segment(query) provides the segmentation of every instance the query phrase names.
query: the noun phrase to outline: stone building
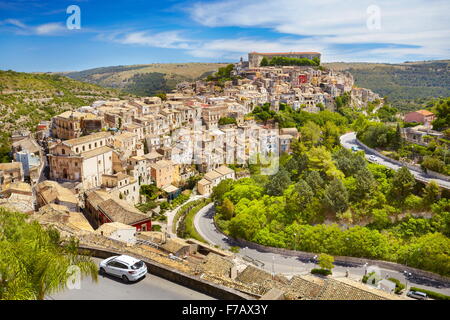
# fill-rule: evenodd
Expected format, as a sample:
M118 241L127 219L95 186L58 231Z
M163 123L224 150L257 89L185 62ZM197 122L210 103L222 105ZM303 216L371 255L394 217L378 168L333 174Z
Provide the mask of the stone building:
M71 212L75 212L79 211L79 206L78 199L74 193L70 189L65 188L55 181L46 180L42 182L37 185L35 189L36 193L36 200L38 208L42 207L48 204L55 204L59 205L64 206Z
M100 132L74 139L64 141L50 147L49 161L50 171L50 178L55 180L70 181L77 181L82 182L84 189L90 189L100 186L101 182L101 176L104 174L113 174L112 157L113 150L107 146L111 144L111 134L107 132Z

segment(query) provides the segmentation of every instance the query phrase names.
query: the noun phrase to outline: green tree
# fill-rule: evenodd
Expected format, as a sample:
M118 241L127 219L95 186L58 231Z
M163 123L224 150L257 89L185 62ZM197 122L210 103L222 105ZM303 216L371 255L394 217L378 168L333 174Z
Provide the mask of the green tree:
M322 133L321 127L315 123L311 121L308 121L300 130L301 137L301 141L306 145L309 146L316 146L321 141Z
M414 189L416 182L414 177L411 173L406 167L402 167L397 171L395 173L392 182L392 194L402 200L406 198L410 194L411 194Z
M213 192L212 193L211 198L215 201L216 205L221 205L222 202L226 193L231 190L235 182L231 179L225 179L220 182L217 186L213 188Z
M300 216L307 221L309 217L304 217L301 213L305 211L305 210L311 203L314 197L314 193L310 186L301 178L297 183L290 186L286 190L284 194L286 201L286 210L291 213L291 216Z
M322 253L323 254L320 254L318 258L318 262L319 266L323 269L329 270L331 271L334 267L334 257L330 255Z
M431 181L431 182L427 184L423 191L423 199L425 206L429 207L432 204L436 202L440 199L441 195L441 189L438 184L434 181Z
M266 186L266 190L267 194L274 196L277 196L282 195L284 190L288 187L291 182L289 175L289 173L284 169L280 169L273 177Z
M348 192L344 185L342 181L338 179L333 179L327 187L325 191L324 198L324 202L327 207L333 211L337 213L341 213L347 210L349 203L349 197Z
M166 101L167 100L167 96L166 93L159 93L155 95L155 96L160 98L162 101Z
M343 172L338 169L332 159L331 153L323 145L318 147L314 147L307 151L308 161L310 169L314 170L321 171L330 179L336 178L339 179L345 178Z
M425 156L421 164L422 169L426 169L434 171L440 173L445 173L446 167L445 163L439 159L431 156Z
M264 56L260 63L260 66L263 67L268 66L269 64L269 62L267 58L265 57Z
M400 125L401 124L397 123L396 132L395 130L395 135L393 136L392 143L392 147L396 150L400 149L403 145L403 138L402 138Z
M16 299L29 300L42 300L48 295L64 290L67 286L67 282L74 274L76 267L81 272L81 276L90 276L93 280L97 281L98 268L91 258L78 253L78 242L73 238L65 240L60 239L59 233L53 228L44 229L36 222L27 223L25 215L0 208L0 255L0 299L11 300Z
M140 190L140 194L145 196L147 200L148 201L155 200L160 195L162 191L157 187L153 184L149 184L151 185L141 185Z
M227 198L225 198L221 206L220 207L220 212L225 219L228 220L232 219L232 218L234 215L234 206L232 202Z

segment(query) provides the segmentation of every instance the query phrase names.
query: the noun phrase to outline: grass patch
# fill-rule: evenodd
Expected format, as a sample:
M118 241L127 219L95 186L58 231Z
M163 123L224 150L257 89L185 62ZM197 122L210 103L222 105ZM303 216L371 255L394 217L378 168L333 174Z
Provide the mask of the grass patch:
M205 243L209 243L204 239L202 238L195 228L194 223L194 218L198 211L212 201L209 199L202 199L188 210L186 212L181 221L177 231L177 236L184 238L192 238Z
M450 296L445 295L437 292L427 290L415 287L411 287L410 290L413 291L417 291L421 292L426 293L428 297L437 300L450 300Z

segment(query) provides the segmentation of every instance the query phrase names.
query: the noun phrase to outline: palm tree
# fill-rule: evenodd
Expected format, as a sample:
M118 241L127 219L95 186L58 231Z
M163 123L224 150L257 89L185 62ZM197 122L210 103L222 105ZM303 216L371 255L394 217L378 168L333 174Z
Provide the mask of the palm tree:
M27 222L23 214L8 211L0 208L0 299L15 300L35 299L42 300L48 295L66 289L68 280L74 275L69 271L71 266L76 266L82 276L89 276L97 282L97 267L90 257L78 254L78 241L73 238L61 241L59 232L54 229L45 229L36 222Z

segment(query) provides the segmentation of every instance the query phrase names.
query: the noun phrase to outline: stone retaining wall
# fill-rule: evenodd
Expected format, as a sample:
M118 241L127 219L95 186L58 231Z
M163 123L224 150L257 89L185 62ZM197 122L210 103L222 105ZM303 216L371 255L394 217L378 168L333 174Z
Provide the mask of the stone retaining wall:
M422 277L424 277L443 282L450 284L450 278L436 274L431 272L418 269L399 264L392 262L353 257L341 256L334 256L335 262L340 263L347 263L361 266L368 262L368 265L375 265L379 267L394 270L401 272L406 271ZM235 238L233 239L238 245L245 246L260 251L290 256L294 256L306 259L310 259L319 253L313 253L293 250L282 248L270 247L259 244L242 239Z
M450 278L448 277L442 276L435 273L415 268L392 262L345 256L334 256L335 262L339 263L352 264L362 266L366 263L369 265L375 265L379 267L393 270L401 272L406 271L414 274L423 277L450 284ZM223 233L217 225L215 220L213 219L214 227L226 237L234 241L233 245L238 245L242 247L246 247L260 251L283 255L299 257L305 259L310 259L319 254L320 253L315 253L293 250L282 248L272 247L266 246L239 238L233 238Z
M140 259L146 263L148 270L148 272L157 276L189 288L218 299L225 300L252 300L256 298L233 289L209 282L173 269L170 269L159 263L138 255L134 255L135 257ZM119 255L122 253L107 249L84 246L80 246L79 250L82 251L88 252L95 257L104 259L114 255Z

